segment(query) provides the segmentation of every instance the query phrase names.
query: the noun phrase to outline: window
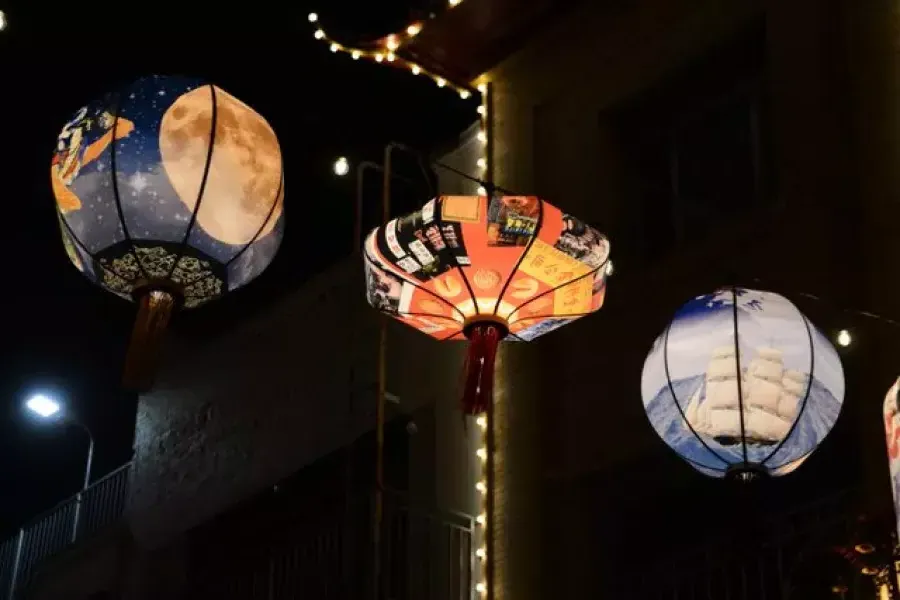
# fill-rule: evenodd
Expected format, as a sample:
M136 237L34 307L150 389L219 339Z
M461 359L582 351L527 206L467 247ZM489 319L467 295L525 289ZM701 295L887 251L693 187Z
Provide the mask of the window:
M764 91L765 36L761 27L754 27L695 63L675 74L662 84L604 116L622 152L628 218L632 221L637 246L632 252L645 260L654 260L679 247L707 238L733 221L764 211L770 202L765 132L766 118Z

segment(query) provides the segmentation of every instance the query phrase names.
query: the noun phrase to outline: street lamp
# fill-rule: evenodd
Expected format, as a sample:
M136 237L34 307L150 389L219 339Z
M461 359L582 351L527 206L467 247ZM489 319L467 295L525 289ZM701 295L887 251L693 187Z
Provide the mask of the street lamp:
M8 22L7 18L5 14L1 9L0 12L0 31L6 29Z
M71 541L75 542L77 534L83 495L89 485L94 451L94 437L89 429L69 411L65 411L59 401L46 394L36 393L29 397L25 404L28 410L43 420L57 419L62 424L74 426L85 432L89 442L82 487L76 498L76 506L74 514Z
M342 156L335 160L333 167L334 172L337 176L342 177L348 174L349 170L349 163L347 158Z

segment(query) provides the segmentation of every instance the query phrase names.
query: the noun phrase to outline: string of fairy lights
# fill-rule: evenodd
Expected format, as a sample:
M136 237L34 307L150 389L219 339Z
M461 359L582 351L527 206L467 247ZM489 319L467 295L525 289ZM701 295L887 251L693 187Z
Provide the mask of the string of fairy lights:
M354 60L366 60L407 70L411 75L430 78L438 87L454 91L463 100L470 98L476 89L482 99L477 108L479 123L476 139L480 147L473 166L477 175L475 179L482 182L488 169L487 145L488 139L488 86L485 80L479 81L473 90L470 86L452 81L397 53L423 30L424 23L420 21L412 22L402 31L388 35L369 47L357 47L342 43L330 37L323 27L316 13L310 13L307 20L315 26L314 38L329 46L330 52L347 54ZM476 417L475 463L476 467L475 488L478 504L474 544L478 567L475 579L475 591L482 597L488 594L488 553L487 549L488 507L488 469L490 465L488 458L488 418L483 414ZM479 196L487 196L487 190L481 183L476 191ZM453 9L464 0L448 0L448 8Z

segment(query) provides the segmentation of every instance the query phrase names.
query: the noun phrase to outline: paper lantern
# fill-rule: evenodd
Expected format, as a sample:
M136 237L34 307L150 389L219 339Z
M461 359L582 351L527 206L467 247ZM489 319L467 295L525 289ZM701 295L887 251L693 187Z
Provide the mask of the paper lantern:
M605 295L610 246L606 237L593 228L534 196L443 196L429 201L422 209L374 230L366 239L364 247L368 301L373 307L439 340L470 340L463 401L465 412L475 414L485 411L491 395L494 359L499 340L529 341L602 307Z
M900 539L900 394L900 379L898 379L889 390L885 398L883 406L883 420L885 428L891 483L897 526L898 539Z
M839 415L844 394L844 380L840 358L832 345L789 300L777 294L740 288L729 288L695 298L682 307L664 333L656 340L645 363L642 378L642 393L645 410L654 429L670 447L700 472L715 477L730 476L749 480L758 475L784 475L796 469L826 437Z
M278 250L283 230L283 195L282 158L276 135L267 122L243 102L216 86L189 78L152 76L80 108L60 132L50 171L64 245L70 260L87 278L118 296L138 302L139 312L126 365L126 383L139 388L145 387L152 372L152 356L173 308L195 308L249 282L266 268Z

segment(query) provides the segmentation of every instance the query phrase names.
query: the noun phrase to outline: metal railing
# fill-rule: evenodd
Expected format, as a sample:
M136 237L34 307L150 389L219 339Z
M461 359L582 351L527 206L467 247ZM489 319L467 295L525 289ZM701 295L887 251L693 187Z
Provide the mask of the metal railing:
M24 589L30 581L41 562L67 549L70 545L94 535L102 529L118 520L124 512L131 464L127 463L96 481L85 489L40 515L21 528L17 535L0 544L0 600L13 600L18 590Z
M472 600L476 596L474 590L472 532L474 520L468 515L439 513L411 507L401 494L389 493L385 498L381 556L382 574L379 593L374 594L372 566L373 548L371 529L373 510L371 498L365 497L353 503L349 511L336 511L327 516L322 515L287 536L285 541L277 545L266 544L257 551L248 551L245 544L228 551L228 562L214 561L190 572L185 598L216 598L220 600L285 600L297 598L313 598L320 600L378 599L383 600Z

